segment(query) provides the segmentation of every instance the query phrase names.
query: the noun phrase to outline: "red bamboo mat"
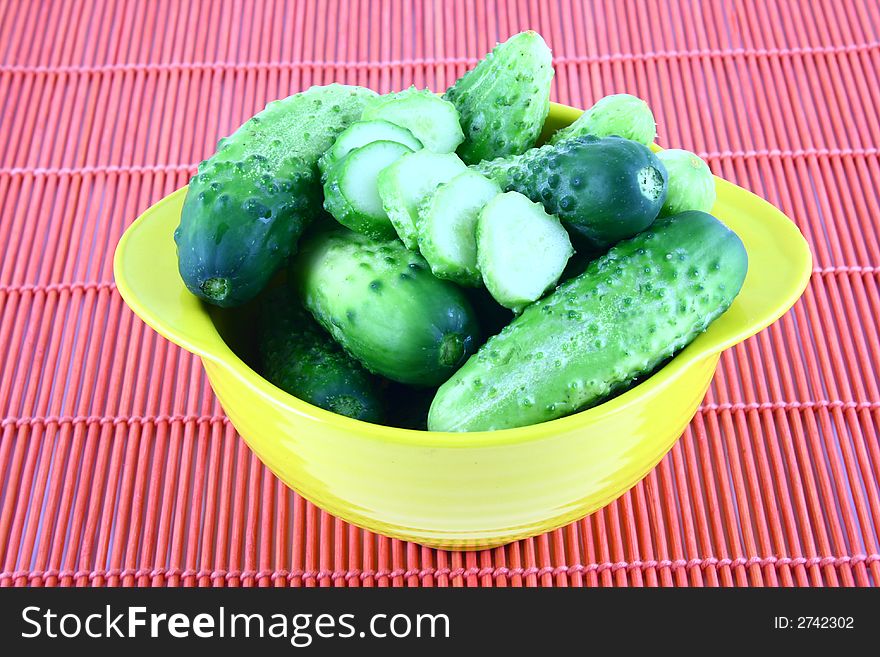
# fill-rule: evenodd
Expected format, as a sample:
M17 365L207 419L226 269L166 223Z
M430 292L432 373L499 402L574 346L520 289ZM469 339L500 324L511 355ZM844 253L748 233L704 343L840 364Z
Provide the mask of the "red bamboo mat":
M875 0L761 1L524 0L507 2L423 1L48 1L0 0L0 585L281 586L689 586L870 585L880 581L880 448L877 425L880 417L880 119L880 6ZM637 487L602 511L560 530L491 551L450 554L372 535L325 514L282 486L244 446L213 397L198 360L163 340L128 312L113 285L110 256L123 229L148 206L181 185L216 143L269 100L335 80L387 91L413 84L442 90L497 41L527 27L541 31L555 52L554 100L584 108L605 93L627 91L646 98L657 113L661 144L692 149L707 158L716 173L767 198L796 221L813 248L816 269L802 301L775 326L725 354L704 405L670 455Z

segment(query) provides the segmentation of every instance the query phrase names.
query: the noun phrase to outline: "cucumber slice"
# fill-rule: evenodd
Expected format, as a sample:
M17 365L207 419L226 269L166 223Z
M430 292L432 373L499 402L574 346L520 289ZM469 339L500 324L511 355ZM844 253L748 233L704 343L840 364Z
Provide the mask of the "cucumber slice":
M430 265L435 276L453 281L466 286L477 287L481 285L482 279L477 264L477 253L475 231L480 209L502 191L497 183L473 170L468 170L459 174L447 183L442 184L422 202L418 210L418 238L420 251Z
M325 177L333 165L340 161L353 150L376 141L393 141L404 145L413 151L420 150L424 147L421 142L407 129L385 120L373 120L371 121L360 121L353 124L341 133L331 148L319 159L319 165L322 173Z
M459 122L459 114L454 105L426 89L422 91L412 87L403 91L378 97L366 107L361 120L382 119L408 129L428 150L438 153L453 153L465 138Z
M556 216L547 214L541 204L532 202L517 191L498 195L486 205L480 213L476 231L478 263L486 287L498 303L517 312L540 297L556 283L574 252L567 233Z
M414 251L418 251L418 235L416 225L418 206L426 196L440 184L450 181L454 177L468 168L454 153L438 154L425 149L405 155L382 171L378 178L378 190L385 211L399 237L408 248Z
M377 187L377 178L381 171L412 150L399 142L380 140L356 148L329 170L324 185L324 207L339 223L353 230L377 239L386 239L394 237L395 231L384 209Z

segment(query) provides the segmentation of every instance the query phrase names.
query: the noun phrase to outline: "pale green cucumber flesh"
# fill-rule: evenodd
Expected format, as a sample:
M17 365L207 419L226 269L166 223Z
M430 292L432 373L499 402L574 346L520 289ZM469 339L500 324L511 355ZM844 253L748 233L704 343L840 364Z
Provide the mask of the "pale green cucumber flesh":
M557 282L574 250L567 233L556 217L547 214L541 205L516 192L508 192L497 196L481 210L476 232L479 269L487 288L498 303L517 312L530 303L538 299Z
M477 265L476 226L479 213L483 206L501 192L500 187L493 181L472 170L467 170L457 175L448 182L440 185L423 202L418 209L418 238L420 251L430 265L435 276L469 286L479 286L482 281Z
M405 154L413 152L406 146L394 141L376 141L355 149L329 170L324 186L325 202L324 207L340 223L353 230L378 238L385 238L393 236L394 230L383 207L378 191L377 180L379 173Z
M378 189L385 210L398 235L406 247L412 250L418 250L418 233L417 228L418 206L439 184L447 182L468 168L454 153L438 154L425 150L421 150L404 156L381 172L378 179Z
M414 151L423 148L422 143L406 128L384 120L366 120L354 123L340 134L331 150L332 157L339 160L346 156L350 151L376 141L393 141L404 145Z
M343 131L336 140L331 148L322 155L319 161L319 167L325 179L332 167L343 159L353 150L377 141L391 141L403 144L413 151L422 149L423 145L407 129L384 120L357 121Z
M429 91L412 88L400 92L386 95L375 99L366 106L362 119L367 120L382 119L408 129L428 150L438 153L453 153L464 138L459 121L459 115L454 105Z

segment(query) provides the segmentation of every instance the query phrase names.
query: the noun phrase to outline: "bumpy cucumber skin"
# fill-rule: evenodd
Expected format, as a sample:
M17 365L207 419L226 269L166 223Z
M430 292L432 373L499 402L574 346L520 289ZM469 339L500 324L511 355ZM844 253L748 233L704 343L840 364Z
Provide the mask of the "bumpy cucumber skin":
M472 168L497 181L505 191L518 191L536 202L541 202L548 213L557 215L569 229L577 232L593 246L603 248L641 232L656 219L666 197L667 175L665 167L647 147L634 141L614 136L601 138L583 136L530 150L520 155L479 163Z
M541 36L533 31L526 31L515 35L499 45L472 69L467 72L444 94L444 98L455 104L466 139L456 150L466 164L474 164L483 160L519 154L534 146L549 111L550 86L554 74L551 52Z
M350 158L364 152L362 149L369 149L375 144L393 144L399 148L400 156L413 152L410 148L397 142L382 141L374 142L355 149L332 166L324 176L324 209L342 225L375 239L385 240L393 238L396 234L395 228L387 216L381 217L370 216L361 212L351 204L341 188L341 179L349 162Z
M741 287L747 271L747 254L739 238L711 215L700 212L688 212L658 220L649 230L612 248L607 254L592 262L583 274L561 285L553 294L533 304L477 352L437 393L429 414L429 429L436 431L481 431L524 426L551 420L597 404L649 374L692 341L728 308Z
M261 300L260 313L259 348L261 374L274 385L307 402L333 412L369 422L380 423L384 418L384 404L379 380L364 369L357 361L346 354L299 304L284 286L272 290Z
M433 277L424 258L408 250L397 239L378 243L357 232L341 231L320 232L308 241L292 265L290 279L304 305L327 331L353 356L372 372L401 383L419 386L435 386L446 380L476 349L479 331L474 311L460 290L452 284Z
M345 127L359 118L366 100L377 95L369 89L333 84L325 87L318 87L272 103L228 137L220 140L216 154L200 164L198 172L190 182L179 225L175 232L181 278L192 293L215 305L227 307L245 303L262 290L272 275L295 248L303 229L321 209L322 196L317 163L319 157Z
M709 212L715 204L716 198L715 180L706 162L694 153L680 149L667 149L656 155L665 166L669 177L667 197L661 210L661 215L673 215L684 211L695 210Z
M636 141L648 146L656 139L656 124L652 111L645 101L629 94L615 94L602 98L570 125L556 132L548 143L554 144L567 139L588 134L600 137L615 135Z

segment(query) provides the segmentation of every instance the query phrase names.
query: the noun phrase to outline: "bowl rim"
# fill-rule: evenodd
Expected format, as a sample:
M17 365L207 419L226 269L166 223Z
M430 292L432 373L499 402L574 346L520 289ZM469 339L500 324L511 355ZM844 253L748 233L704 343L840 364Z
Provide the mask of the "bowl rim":
M794 223L768 202L746 190L716 176L716 186L735 188L737 194L746 194L772 210L775 231L789 244L798 244L800 269L797 276L776 301L773 311L742 326L723 339L713 340L712 326L650 377L617 396L596 406L560 418L529 426L477 432L437 432L375 424L337 414L313 405L278 388L262 377L233 352L218 331L207 305L201 302L192 305L206 315L211 328L208 347L189 339L143 303L125 274L124 265L128 250L135 247L140 228L155 217L165 205L176 201L177 197L186 193L187 187L182 187L151 206L127 228L117 245L113 263L114 276L119 293L132 311L159 334L181 347L229 373L268 401L310 421L330 425L336 430L374 439L386 443L396 443L411 447L446 448L489 447L496 448L546 439L556 434L587 427L615 414L626 412L672 385L684 370L700 361L720 357L721 352L755 334L781 317L799 298L808 284L812 271L812 257L806 241ZM572 121L582 110L551 102L551 118L562 124ZM663 150L653 144L654 151ZM173 241L169 230L168 241Z

